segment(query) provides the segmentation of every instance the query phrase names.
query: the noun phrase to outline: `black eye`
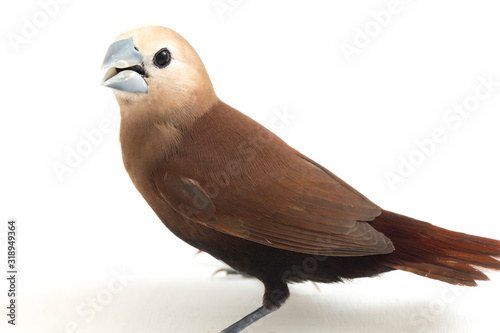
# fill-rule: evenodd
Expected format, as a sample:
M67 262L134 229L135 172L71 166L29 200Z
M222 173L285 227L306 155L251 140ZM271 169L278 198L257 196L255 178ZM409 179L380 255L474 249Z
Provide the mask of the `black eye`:
M170 64L171 59L171 55L168 49L164 48L163 48L156 53L153 60L156 67L161 68L163 68Z

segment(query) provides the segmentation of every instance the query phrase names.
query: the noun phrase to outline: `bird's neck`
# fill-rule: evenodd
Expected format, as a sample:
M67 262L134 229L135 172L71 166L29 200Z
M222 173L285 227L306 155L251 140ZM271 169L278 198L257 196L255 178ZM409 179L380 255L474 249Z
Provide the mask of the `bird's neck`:
M163 110L155 110L151 108L147 108L140 110L128 110L125 108L121 108L122 114L120 130L120 141L122 149L122 156L125 167L136 187L140 187L150 182L151 175L156 171L162 168L169 157L177 151L182 142L183 134L189 131L196 120L211 110L213 106L210 105L202 110L198 109L194 109L176 112L174 116L172 112L168 113ZM182 118L182 114L187 114L190 116Z

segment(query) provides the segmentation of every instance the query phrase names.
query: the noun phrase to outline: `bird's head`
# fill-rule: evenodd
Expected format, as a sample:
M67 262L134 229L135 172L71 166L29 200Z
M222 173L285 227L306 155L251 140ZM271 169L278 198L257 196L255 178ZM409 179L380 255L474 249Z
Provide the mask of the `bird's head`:
M182 37L172 30L158 26L144 26L121 34L110 46L105 56L102 68L108 70L101 82L104 86L112 88L123 115L146 112L171 118L173 122L185 123L189 118L193 118L211 107L217 100L211 81L200 58L192 46Z

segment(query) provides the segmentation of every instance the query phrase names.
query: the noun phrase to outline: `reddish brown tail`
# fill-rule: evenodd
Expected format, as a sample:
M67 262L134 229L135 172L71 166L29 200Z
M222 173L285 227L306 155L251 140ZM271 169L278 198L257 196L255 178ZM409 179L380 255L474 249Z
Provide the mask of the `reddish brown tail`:
M384 210L381 215L372 222L373 227L391 239L396 249L393 253L381 257L381 263L387 266L421 275L430 278L458 285L476 286L478 280L488 280L488 277L481 271L487 269L500 270L500 261L494 257L500 258L500 241L452 231L401 215Z

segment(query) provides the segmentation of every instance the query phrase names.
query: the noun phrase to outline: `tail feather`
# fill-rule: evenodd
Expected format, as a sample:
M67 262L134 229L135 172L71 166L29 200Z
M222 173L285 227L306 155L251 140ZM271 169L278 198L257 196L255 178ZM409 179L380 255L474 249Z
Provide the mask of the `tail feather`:
M389 254L380 256L380 263L393 268L410 272L434 279L457 285L476 286L476 281L489 280L483 270L500 270L500 261L495 258L500 258L500 241L452 231L421 221L384 210L381 215L372 222L373 227L387 236L394 243L395 251Z

